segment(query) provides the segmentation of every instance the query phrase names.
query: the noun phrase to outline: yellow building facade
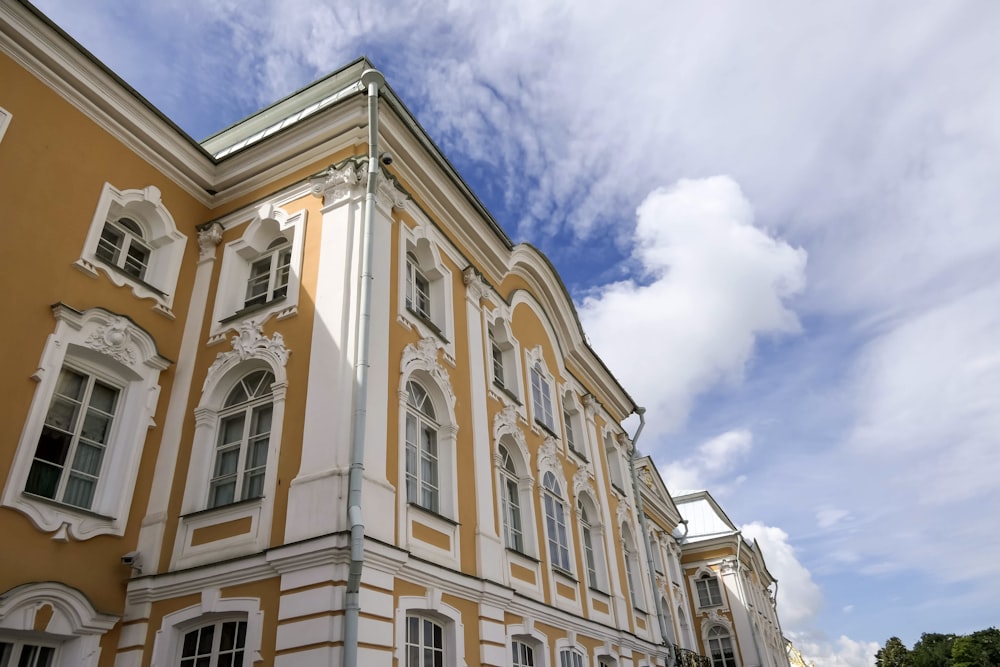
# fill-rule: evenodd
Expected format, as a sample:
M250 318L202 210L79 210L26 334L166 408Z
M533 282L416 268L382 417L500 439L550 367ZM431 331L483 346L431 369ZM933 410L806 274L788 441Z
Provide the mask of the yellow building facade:
M682 518L648 459L640 483L632 477L634 448L620 424L639 409L585 342L572 302L548 260L528 244L513 245L367 60L357 61L200 144L192 140L27 4L0 2L0 195L6 214L3 265L11 282L0 393L7 398L0 442L0 522L6 542L0 566L0 665L202 666L242 665L557 666L667 665L681 648L699 649L676 533Z

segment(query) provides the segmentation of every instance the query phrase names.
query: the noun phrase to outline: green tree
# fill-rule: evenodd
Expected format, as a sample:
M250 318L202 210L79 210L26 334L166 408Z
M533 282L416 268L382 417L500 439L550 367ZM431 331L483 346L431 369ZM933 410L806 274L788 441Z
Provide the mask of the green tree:
M912 667L912 662L910 653L899 637L891 637L879 651L875 654L876 662L876 667Z
M952 649L956 636L951 634L929 633L922 633L920 640L916 642L911 652L912 667L952 667Z
M1000 630L994 627L979 631L956 638L952 647L952 667L997 667L1000 663Z

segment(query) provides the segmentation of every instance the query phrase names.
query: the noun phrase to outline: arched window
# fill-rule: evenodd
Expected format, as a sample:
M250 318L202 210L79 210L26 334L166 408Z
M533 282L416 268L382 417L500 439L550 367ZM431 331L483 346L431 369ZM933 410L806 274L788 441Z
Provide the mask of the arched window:
M227 395L220 413L215 463L209 489L209 507L216 507L243 500L262 497L263 493L273 409L271 387L276 378L270 371L257 370L241 378Z
M708 631L707 636L709 652L712 662L712 667L736 667L737 663L735 657L729 632L724 628L720 626L714 626Z
M144 239L144 235L138 223L129 217L122 217L116 220L110 220L105 223L95 253L98 259L109 265L114 267L139 280L144 280L151 253L150 247Z
M405 643L406 667L440 667L444 665L445 655L444 630L442 625L427 617L418 615L408 615L406 619L406 634Z
M570 571L569 551L565 515L565 507L561 492L560 486L552 472L547 471L543 478L543 495L546 520L546 528L549 550L549 555L552 565L566 571Z
M506 546L524 554L524 538L522 524L522 513L518 474L508 449L501 444L498 449L501 461L501 500L503 519L504 538Z
M511 645L512 647L512 667L535 667L534 647L520 640L513 640Z
M437 439L438 427L433 406L429 396L422 386L413 381L408 381L407 389L406 441L405 441L407 502L414 503L435 513L440 511L439 463Z
M555 431L550 380L541 363L537 362L531 367L530 378L531 382L533 415L535 420L544 426L550 431Z
M700 607L705 607L720 606L722 603L721 593L717 577L705 571L696 581L696 587L698 595Z
M583 667L584 663L584 657L582 653L573 649L563 649L559 652L560 660L560 667Z
M196 628L184 634L179 663L180 667L243 667L246 642L247 624L246 620L221 620L214 623Z
M283 236L279 236L270 243L265 253L251 264L244 301L244 308L265 304L275 300L284 298L287 294L292 256L292 244Z
M430 282L424 274L416 257L411 251L406 254L406 308L426 321L431 321L431 297Z
M673 620L671 619L669 611L670 607L666 597L661 596L660 601L660 608L665 616L665 623L666 637L663 638L667 643L672 644L676 643L675 631L673 625Z
M599 522L599 514L596 506L588 493L581 493L578 499L577 505L580 522L580 530L587 573L587 582L589 587L607 592L605 555L602 529Z
M644 609L643 600L643 592L638 580L636 578L639 573L639 566L635 543L632 534L627 525L623 524L622 528L623 554L625 567L626 579L630 597L633 607L640 609Z

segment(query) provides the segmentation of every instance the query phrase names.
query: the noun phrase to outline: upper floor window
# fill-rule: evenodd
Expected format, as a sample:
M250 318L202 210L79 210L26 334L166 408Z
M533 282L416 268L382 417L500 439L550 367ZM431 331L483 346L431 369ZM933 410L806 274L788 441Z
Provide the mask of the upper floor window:
M431 239L428 234L436 238L436 234L425 227L412 229L403 225L401 232L402 244L399 262L399 274L400 322L407 326L415 326L422 337L432 335L444 341L449 354L454 354L451 342L454 338L453 321L451 274L441 257L442 253L439 242Z
M504 535L506 546L519 552L524 552L524 537L522 525L522 513L518 474L508 449L502 445L498 449L501 460L501 474L502 480L501 495Z
M405 667L443 667L445 663L445 656L444 627L430 618L416 615L406 616L405 659Z
M543 489L544 507L546 519L546 530L548 542L550 560L553 565L565 571L570 571L569 547L565 516L566 512L560 486L553 473L546 471L543 478Z
M532 397L533 414L535 421L546 427L549 431L553 431L555 427L553 413L551 386L548 375L540 362L536 362L531 368L530 374Z
M273 410L271 385L276 381L272 372L260 370L252 372L239 380L227 396L219 416L218 438L213 476L210 481L209 507L216 507L247 499L258 498L263 495Z
M144 279L151 255L151 248L144 242L142 230L135 221L127 217L123 217L115 221L108 221L105 225L98 243L96 254L97 258L135 278L140 280Z
M412 253L407 253L406 272L406 307L423 319L431 321L431 306L430 283L420 268L416 256Z
M171 215L162 204L160 190L153 186L138 190L117 190L109 184L105 184L87 235L81 256L74 264L78 269L96 278L101 271L117 286L129 285L136 296L155 300L155 310L173 318L171 307L187 238L178 231Z
M25 492L84 509L90 509L102 470L105 451L109 444L118 408L121 389L93 375L63 366L45 419L25 485Z
M267 253L251 264L244 303L244 307L251 307L286 297L288 287L292 253L292 246L285 237L278 237L268 246Z
M720 606L722 603L721 591L717 577L706 572L699 577L696 581L696 587L698 595L700 607Z
M68 529L77 540L105 533L123 534L147 429L153 424L159 373L170 364L157 353L153 339L128 319L98 308L80 312L59 303L51 309L57 320L55 332L48 338L34 378L38 383L3 493L2 505L24 512L41 531L60 531L64 540Z
M624 474L622 468L621 454L613 436L611 432L607 432L604 437L606 460L607 458L609 476L612 486L622 494L626 495Z
M272 316L279 320L296 315L301 278L306 211L291 213L273 205L267 204L260 207L239 238L226 243L223 249L220 276L214 307L210 343L222 341L241 322L251 318L263 324ZM214 222L216 230L223 228L223 222Z
M436 513L440 512L439 462L437 437L438 429L433 405L426 391L422 386L410 380L407 384L407 402L405 451L406 461L406 485L407 501Z
M190 631L184 634L180 658L180 667L243 667L247 629L247 622L239 620L223 620Z
M633 607L639 609L643 609L642 598L642 589L637 578L639 571L639 564L637 555L635 542L627 525L623 525L622 529L623 551L626 578L629 594Z
M606 590L605 580L606 576L605 557L603 538L598 521L598 514L596 506L590 498L589 494L584 493L579 496L577 508L579 515L581 536L587 573L587 582L589 587L599 590Z
M709 652L712 662L712 667L736 667L737 665L729 632L724 628L720 626L714 626L708 631L707 635Z

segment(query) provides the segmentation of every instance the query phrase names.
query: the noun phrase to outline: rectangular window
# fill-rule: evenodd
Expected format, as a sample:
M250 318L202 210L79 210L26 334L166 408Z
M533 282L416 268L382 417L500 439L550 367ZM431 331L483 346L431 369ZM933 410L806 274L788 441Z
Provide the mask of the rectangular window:
M109 443L119 399L119 390L90 375L63 367L40 435L25 487L26 492L85 509L91 507L99 478L106 449Z
M532 399L535 420L547 427L550 431L554 429L554 423L550 390L549 382L544 376L539 364L536 364L531 370Z
M575 436L572 423L572 416L565 410L563 414L564 420L567 446L572 450L578 451L575 445Z
M55 651L54 647L19 643L0 642L0 667L51 667Z
M503 351L491 334L490 338L494 383L501 388L506 388L506 384L504 374Z
M444 667L444 646L443 627L428 619L416 616L408 616L406 620L405 661L406 667Z
M699 599L699 606L703 607L718 606L722 604L722 599L718 581L715 577L705 575L696 581L696 587Z
M512 667L534 667L533 648L525 643L516 640L512 642Z

